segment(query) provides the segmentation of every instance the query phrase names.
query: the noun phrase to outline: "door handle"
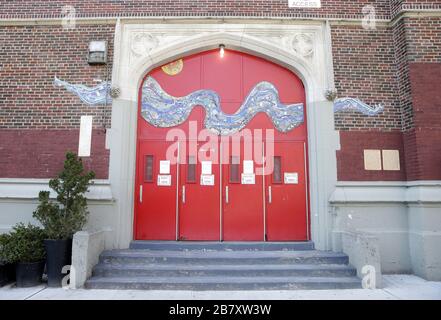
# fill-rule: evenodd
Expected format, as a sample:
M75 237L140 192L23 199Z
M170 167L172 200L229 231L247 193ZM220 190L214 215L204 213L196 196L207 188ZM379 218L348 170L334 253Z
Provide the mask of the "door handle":
M229 202L229 188L227 185L225 188L225 198L227 205Z
M268 188L268 200L271 205L272 202L272 189L270 185Z
M143 187L144 186L140 185L139 198L141 204L143 200Z
M182 187L182 203L185 204L186 200L186 189L184 184Z

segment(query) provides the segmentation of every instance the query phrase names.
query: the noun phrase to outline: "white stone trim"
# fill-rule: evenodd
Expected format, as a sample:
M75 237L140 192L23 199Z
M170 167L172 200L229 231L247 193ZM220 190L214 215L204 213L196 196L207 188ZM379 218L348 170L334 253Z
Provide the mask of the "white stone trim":
M38 193L41 191L51 191L51 197L56 197L53 191L48 187L49 179L29 179L7 178L0 178L0 200L17 199L38 199ZM89 192L86 193L87 199L91 200L106 201L112 201L113 199L109 180L93 180L93 184L89 188Z
M400 203L409 204L414 203L437 204L441 204L441 181L420 181L398 182L391 182L379 181L377 182L338 182L334 191L329 200L331 204L358 203Z

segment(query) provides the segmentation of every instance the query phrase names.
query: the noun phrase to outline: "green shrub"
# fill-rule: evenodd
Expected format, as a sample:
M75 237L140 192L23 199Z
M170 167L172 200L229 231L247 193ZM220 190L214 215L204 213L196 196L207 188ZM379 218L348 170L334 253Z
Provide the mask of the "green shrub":
M50 180L49 185L57 194L56 202L50 200L48 191L41 191L39 194L39 205L33 215L44 227L46 233L49 239L71 239L75 233L83 228L87 221L88 212L87 209L87 200L84 194L86 193L95 175L93 171L85 173L82 162L74 153L67 152L63 170L59 175L57 179Z
M45 253L44 240L46 236L42 228L40 228L31 224L26 225L22 223L15 225L10 234L4 234L0 236L0 260L6 263L16 263L20 262L27 263L37 262L45 259Z

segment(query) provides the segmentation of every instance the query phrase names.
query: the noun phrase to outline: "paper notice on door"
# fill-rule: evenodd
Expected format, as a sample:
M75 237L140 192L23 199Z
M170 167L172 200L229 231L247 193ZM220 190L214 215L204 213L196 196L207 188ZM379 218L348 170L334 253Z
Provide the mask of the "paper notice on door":
M244 160L243 163L243 173L246 174L254 174L254 162L251 160Z
M214 186L215 178L214 180L214 175L201 175L200 185L203 186Z
M298 184L298 173L284 173L284 183L287 184Z
M243 173L241 177L241 183L244 185L254 185L255 183L255 174L247 174Z
M170 161L166 160L168 161L160 161L160 174L162 175L166 175L170 174Z
M171 186L171 175L158 175L157 184L159 186Z
M212 173L212 162L210 161L201 161L202 173L202 175L211 175Z

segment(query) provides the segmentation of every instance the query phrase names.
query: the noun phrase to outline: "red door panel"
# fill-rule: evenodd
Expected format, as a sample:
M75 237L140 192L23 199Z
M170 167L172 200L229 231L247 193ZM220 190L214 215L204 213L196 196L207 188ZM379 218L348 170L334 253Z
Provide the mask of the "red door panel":
M181 186L180 188L181 196L179 216L179 240L220 240L220 189L219 157L218 144L210 145L205 142L188 141L186 150L185 164L180 165L181 175L180 182ZM206 179L205 185L202 185L202 161L207 161L207 164L211 163L211 178L208 174L204 175ZM212 177L215 185L210 185ZM194 144L195 148L190 148L190 144ZM196 149L196 152L191 150Z
M140 142L138 156L138 180L139 184L137 190L136 239L145 240L176 240L176 176L177 178L176 164L171 164L169 175L171 179L171 186L158 186L158 176L160 173L160 161L166 160L166 150L171 144L163 141L147 141Z
M241 138L239 150L239 155L234 147L233 143L226 145L222 145L223 151L223 155L229 155L229 160L227 164L223 164L223 240L228 241L264 241L263 186L263 176L255 174L255 184L242 184L242 174L244 171L244 161L253 161L254 165L254 173L256 173L256 164L261 163L261 159L255 159L253 153L245 152L246 147L253 146L252 141L245 141Z
M304 142L274 142L273 172L266 175L267 197L266 205L267 229L267 241L274 241L307 240L307 208L305 166ZM297 182L290 181L297 174ZM267 158L269 147L267 143ZM284 181L286 177L288 181Z

